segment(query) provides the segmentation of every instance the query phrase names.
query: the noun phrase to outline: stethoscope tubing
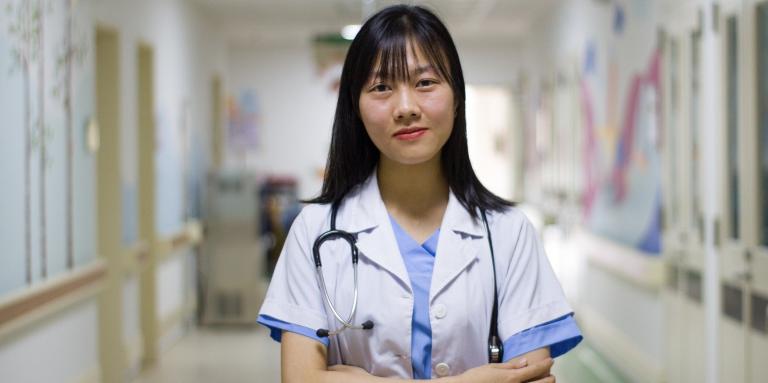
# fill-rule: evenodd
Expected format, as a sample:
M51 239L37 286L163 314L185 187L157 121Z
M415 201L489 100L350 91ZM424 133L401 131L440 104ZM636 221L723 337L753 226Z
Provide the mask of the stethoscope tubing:
M361 325L354 325L352 321L355 315L358 302L358 269L359 251L356 245L356 236L348 232L335 229L335 213L332 222L332 228L318 237L313 246L313 256L319 285L326 303L331 310L335 318L340 322L342 326L334 330L318 330L318 336L328 337L336 335L346 329L368 329L372 328L372 322L369 321ZM353 303L348 317L346 321L336 309L332 302L328 293L322 269L322 263L320 253L320 247L324 242L336 238L340 238L346 241L350 247L353 267Z
M351 323L355 313L358 300L358 262L353 262L354 287L353 294L353 304L348 318L344 320L335 308L328 294L322 270L322 266L316 266L316 272L320 283L319 283L326 302L335 317L343 326L333 331L329 331L329 335L335 335L347 328L355 328L359 327L362 328L362 326L356 326Z
M373 322L369 320L360 325L354 325L352 321L356 312L358 300L358 259L359 251L356 245L357 237L349 232L336 229L336 216L338 205L332 206L331 229L318 237L313 244L313 255L319 286L323 294L324 299L336 319L342 324L336 330L317 329L317 335L321 337L328 337L337 335L346 329L356 329L369 330L373 328ZM353 267L353 280L354 286L352 307L346 320L339 314L329 296L323 274L320 248L324 241L340 238L346 241L350 247ZM502 362L503 354L503 343L499 340L497 324L498 304L495 258L490 229L485 212L481 210L481 215L487 234L493 270L494 299L491 323L489 334L489 362L494 363Z

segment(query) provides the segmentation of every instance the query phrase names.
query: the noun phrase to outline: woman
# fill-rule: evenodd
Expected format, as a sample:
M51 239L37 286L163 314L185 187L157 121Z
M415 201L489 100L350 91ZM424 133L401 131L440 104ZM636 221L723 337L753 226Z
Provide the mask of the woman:
M476 178L467 153L464 81L458 55L447 29L433 13L421 7L400 5L384 9L367 20L351 44L343 68L326 175L321 195L309 202L291 227L258 320L272 330L272 338L282 342L282 376L284 382L379 382L395 378L479 382L554 382L549 372L553 359L575 346L582 337L530 222L512 204L490 193ZM347 242L338 235L318 245L316 239L332 228L351 233ZM501 350L489 351L489 344L496 339L503 340L503 363L488 364ZM355 268L350 253L359 250L359 260ZM323 267L316 269L315 248Z

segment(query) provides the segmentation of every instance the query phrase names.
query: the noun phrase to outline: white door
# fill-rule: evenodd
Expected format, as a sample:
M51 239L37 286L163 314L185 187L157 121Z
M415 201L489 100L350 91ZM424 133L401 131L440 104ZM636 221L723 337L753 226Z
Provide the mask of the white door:
M747 282L745 292L745 312L747 331L746 360L748 364L747 378L749 382L764 382L768 376L768 287L768 2L763 0L755 3L754 7L749 8L745 19L755 23L749 30L755 35L748 35L748 44L755 52L745 58L753 66L746 72L752 76L750 94L752 102L747 109L747 128L744 132L742 151L744 178L744 190L742 194L744 202L742 236L746 249Z
M744 242L744 215L746 208L742 195L745 185L744 152L739 149L744 145L740 142L744 137L744 113L740 105L744 105L745 84L743 74L743 39L746 29L743 22L741 5L736 3L725 4L719 26L721 79L722 89L719 101L722 119L718 130L720 157L723 161L718 176L721 185L720 216L717 235L719 239L721 294L719 339L721 352L719 371L721 382L746 382L749 365L747 356L748 328L745 314L749 272L746 261L746 248Z
M662 255L667 266L667 278L666 287L662 295L665 309L666 340L667 380L673 382L683 381L684 327L682 304L684 300L682 263L684 254L682 250L682 216L681 212L682 198L680 177L681 151L681 131L683 122L682 107L682 48L680 35L666 34L662 45L663 64L663 125L662 166L663 171L662 194L662 240L663 246Z

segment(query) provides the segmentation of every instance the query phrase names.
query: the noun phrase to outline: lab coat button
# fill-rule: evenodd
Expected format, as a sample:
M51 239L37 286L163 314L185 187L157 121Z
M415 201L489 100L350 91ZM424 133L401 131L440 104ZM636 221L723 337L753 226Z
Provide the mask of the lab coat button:
M434 315L435 315L437 319L441 319L445 317L447 313L447 309L445 305L441 304L437 304L434 308Z
M435 367L435 371L438 376L438 377L442 377L447 376L450 372L450 367L448 364L444 363L438 363Z

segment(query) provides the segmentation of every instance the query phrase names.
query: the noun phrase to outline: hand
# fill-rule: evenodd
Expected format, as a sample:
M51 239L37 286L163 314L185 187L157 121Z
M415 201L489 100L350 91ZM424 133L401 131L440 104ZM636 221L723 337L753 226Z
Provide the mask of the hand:
M554 362L550 357L541 361L528 365L526 360L522 360L518 362L511 362L495 364L489 364L471 369L456 377L455 382L490 383L521 383L525 382L546 383L555 383L555 376L548 374Z

